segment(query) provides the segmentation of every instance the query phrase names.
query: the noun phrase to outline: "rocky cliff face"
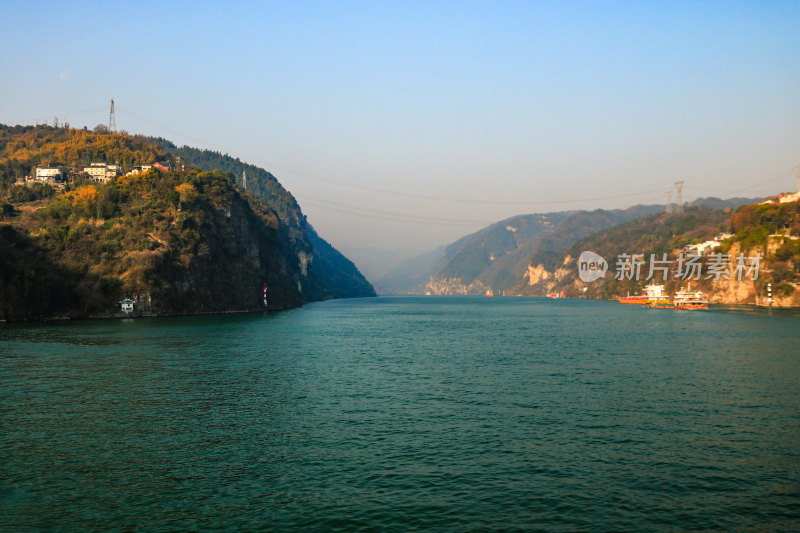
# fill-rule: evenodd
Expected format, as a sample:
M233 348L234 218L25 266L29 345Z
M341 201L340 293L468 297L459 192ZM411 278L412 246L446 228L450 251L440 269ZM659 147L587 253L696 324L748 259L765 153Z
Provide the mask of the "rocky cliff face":
M647 268L643 268L639 280L617 279L615 261L621 253L643 253L647 259L650 253L667 254L672 263L668 279L664 281L657 275L655 281L663 284L669 294L689 287L705 292L711 304L800 307L800 235L793 234L800 226L772 230L781 232L765 236L756 242L751 241L755 226L743 226L738 233L720 243L717 252L729 257L731 262L718 277L709 275L710 256L706 255L701 261L702 269L700 279L683 279L677 275L676 266L679 255L686 252L682 245L692 241L706 241L729 229L733 215L711 210L689 210L686 215L659 215L635 221L599 232L567 248L551 266L541 263L530 265L522 280L506 293L534 296L544 296L551 292L564 292L565 296L575 298L601 298L610 299L631 294L639 294L646 283ZM595 251L609 262L609 270L603 278L587 283L580 280L576 257L584 250ZM736 265L738 256L746 258L760 257L757 279L753 274L737 275ZM789 212L798 207L786 206ZM772 216L765 211L765 217L770 220ZM770 305L769 296L770 286L772 298Z
M103 134L43 126L10 128L0 125L0 199L5 205L0 220L0 320L36 318L104 316L120 313L119 301L126 297L135 301L135 314L190 314L264 309L263 288L267 284L269 309L284 309L319 299L374 295L374 290L353 265L311 229L293 197L269 173L253 171L246 192L236 185L236 175L218 170L203 172L148 138ZM105 183L96 183L81 174L84 156L103 160L112 157L131 165L152 162L153 158L176 170L155 170L121 175ZM67 157L59 164L71 178L63 184L23 183L37 164Z
M309 273L313 251L310 246L300 250L289 244L288 230L265 204L239 194L223 173L160 174L156 172L104 185L89 185L57 195L37 210L31 210L6 221L3 246L15 255L13 263L0 264L0 319L103 316L118 314L123 297L135 301L135 314L155 315L264 310L263 285L267 284L269 309L291 308L316 297L305 288L315 286ZM110 216L104 219L91 218L99 206L75 202L77 192L95 201L104 195L118 199L103 207ZM170 193L187 184L193 196L172 204ZM42 284L27 283L29 272L25 265L31 265Z
M625 210L599 210L592 212L560 212L519 216L504 220L456 242L446 248L439 263L431 274L424 290L436 294L484 294L488 288L496 292L504 291L509 294L520 280L529 275L530 258L538 254L551 254L576 240L602 228L659 210L658 206L638 206Z
M546 285L539 286L543 276L553 276L564 251L575 242L603 229L662 212L664 206L652 205L638 205L627 209L561 212L518 216L501 221L452 243L443 250L409 260L379 281L378 285L384 292L401 294L429 292L433 294L483 294L489 287L495 292L503 291L507 294L534 295L541 293ZM694 208L711 206L721 209L743 205L751 200L740 198L721 200L714 197L692 201Z
M365 297L375 296L375 290L354 264L323 238L308 223L297 201L279 182L272 174L261 168L217 152L184 146L179 148L168 141L157 139L163 149L182 160L208 170L218 169L228 172L232 183L263 201L277 216L283 226L289 243L302 265L301 269L310 276L303 287L307 298L314 300L332 298Z

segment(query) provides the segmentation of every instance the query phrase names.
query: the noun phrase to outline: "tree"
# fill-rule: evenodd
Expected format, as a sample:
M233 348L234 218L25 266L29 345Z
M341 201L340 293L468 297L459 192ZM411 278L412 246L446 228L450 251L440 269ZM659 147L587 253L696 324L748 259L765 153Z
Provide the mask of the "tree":
M181 210L184 202L189 203L197 199L199 194L196 188L192 185L188 183L183 183L175 187L175 189L179 195L179 210Z

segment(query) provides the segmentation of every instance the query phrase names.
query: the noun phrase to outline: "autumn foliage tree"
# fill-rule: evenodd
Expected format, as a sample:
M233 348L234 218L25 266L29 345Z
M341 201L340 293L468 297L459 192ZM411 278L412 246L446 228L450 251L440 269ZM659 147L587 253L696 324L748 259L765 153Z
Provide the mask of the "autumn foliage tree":
M192 185L188 183L183 183L175 187L175 189L178 193L179 197L179 210L182 209L184 203L190 203L194 201L198 198L199 194L198 190Z

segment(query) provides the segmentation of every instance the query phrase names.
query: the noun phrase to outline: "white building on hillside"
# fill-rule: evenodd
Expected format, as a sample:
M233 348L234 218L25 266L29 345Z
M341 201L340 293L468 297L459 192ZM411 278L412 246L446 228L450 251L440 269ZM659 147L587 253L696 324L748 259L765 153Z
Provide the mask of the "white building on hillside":
M63 178L63 173L61 169L56 167L36 167L35 172L35 180L41 182L46 182L53 183L57 181L61 181Z
M712 240L697 244L690 244L683 249L688 253L693 255L704 256L708 252L713 250L720 246L721 246L721 242L716 241Z

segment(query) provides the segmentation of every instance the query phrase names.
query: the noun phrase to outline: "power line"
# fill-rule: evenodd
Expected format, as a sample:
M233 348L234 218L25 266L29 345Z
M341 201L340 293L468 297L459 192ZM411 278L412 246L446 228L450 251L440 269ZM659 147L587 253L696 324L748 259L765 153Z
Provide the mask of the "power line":
M117 110L122 114L160 129L163 130L169 131L180 136L199 144L200 146L209 145L209 144L195 137L188 135L169 126L159 123L125 110L117 107Z
M379 194L425 200L431 200L452 203L480 205L547 205L583 203L643 196L655 193L663 194L664 188L645 191L587 198L554 199L542 200L501 200L458 198L444 196L428 195L369 186L341 181L323 177L305 172L274 165L264 165L274 169L282 170L291 174L334 185ZM160 129L166 130L197 143L201 146L210 146L210 144L176 129L125 110L116 108L123 114ZM788 173L783 175L738 189L726 189L698 187L690 185L690 188L699 188L709 190L724 191L729 194L740 192L782 179L793 174ZM97 111L105 106L95 107L63 114L62 116L79 114ZM18 122L30 122L40 120L37 118Z
M448 219L401 213L367 208L334 202L300 195L303 204L309 204L329 210L368 217L397 221L444 225L472 226L493 224L498 221L453 219Z
M740 189L729 191L729 193L734 193L743 191L763 185L769 183L777 181L781 179L785 179L787 177L791 176L792 174L790 171L789 173L782 175L778 177L769 179Z
M494 205L557 204L580 203L632 197L641 196L663 192L661 188L652 190L606 196L578 199L536 200L504 200L472 199L420 194L381 188L339 181L272 165L269 168L279 169L297 175L307 177L313 180L344 187L387 195L405 197L414 199L431 200L456 203L479 205Z

